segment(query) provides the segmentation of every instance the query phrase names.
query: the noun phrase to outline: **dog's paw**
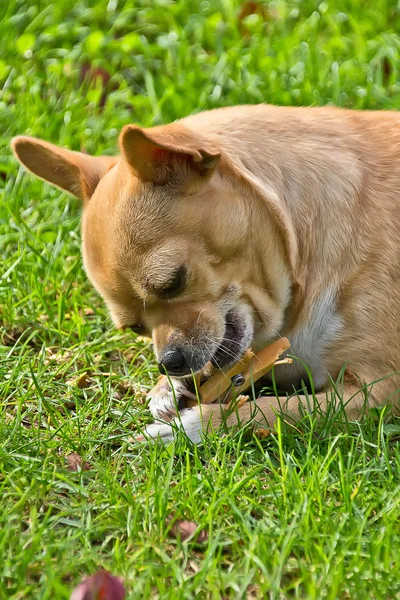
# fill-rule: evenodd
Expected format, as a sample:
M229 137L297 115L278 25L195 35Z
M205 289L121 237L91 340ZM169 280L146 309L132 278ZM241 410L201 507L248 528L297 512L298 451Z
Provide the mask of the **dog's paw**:
M183 409L173 420L166 423L153 423L147 426L143 433L135 438L138 442L150 441L158 439L165 443L172 442L179 430L184 431L188 438L195 444L200 443L202 437L204 416L198 407Z
M178 379L171 380L173 384L174 388L173 390L167 376L162 376L154 388L148 393L147 398L149 402L148 408L155 419L160 419L168 421L177 415L177 408L182 397L182 391L185 387L183 382Z
M233 401L227 405L215 404L200 404L191 408L186 408L181 411L171 420L167 422L156 422L147 426L143 433L134 439L139 442L150 441L158 439L165 443L171 442L179 431L183 431L190 440L196 444L201 442L204 434L219 431L224 427L225 429L237 426L241 426L252 421L255 413L254 403L250 402L248 396L240 395Z

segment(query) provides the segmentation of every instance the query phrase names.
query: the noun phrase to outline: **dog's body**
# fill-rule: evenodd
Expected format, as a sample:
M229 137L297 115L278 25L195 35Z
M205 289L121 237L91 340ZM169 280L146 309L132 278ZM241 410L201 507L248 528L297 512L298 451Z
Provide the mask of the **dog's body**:
M368 390L370 404L396 403L399 378L394 374L400 366L400 201L400 114L389 112L361 112L327 108L287 108L262 105L235 107L200 113L173 124L144 130L128 125L121 134L121 158L92 158L28 138L16 138L13 147L19 159L37 175L83 198L83 254L88 275L105 299L117 326L139 324L151 331L160 365L179 377L175 380L177 395L190 371L207 371L210 361L217 367L239 358L248 345L257 351L281 334L291 340L292 351L301 361L274 369L277 384L290 392L307 376L302 361L310 367L322 410L327 409L326 389L346 365L343 397L351 414L357 415L366 395L357 392L363 384L381 380ZM182 410L178 421L195 441L210 420L215 427L225 418L218 405ZM174 395L164 378L151 393L150 408L155 416L171 418L175 413ZM298 397L288 399L260 398L256 405L271 425L280 406L293 415L298 414ZM255 405L249 402L227 417L228 425L250 420ZM151 425L149 435L171 436L170 425Z

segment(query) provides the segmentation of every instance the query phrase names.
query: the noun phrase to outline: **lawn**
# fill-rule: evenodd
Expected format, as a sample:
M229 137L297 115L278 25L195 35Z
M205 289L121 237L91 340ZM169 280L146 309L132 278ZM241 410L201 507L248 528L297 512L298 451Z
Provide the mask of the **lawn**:
M115 153L119 130L130 121L146 126L168 122L201 109L234 104L266 102L290 105L333 104L364 109L397 109L400 105L400 36L394 32L400 21L400 8L396 0L282 0L261 4L231 0L75 0L1 0L0 5L0 388L0 598L67 599L78 580L102 567L124 578L129 599L240 599L245 598L400 599L400 426L383 412L370 415L359 425L332 418L318 425L309 419L296 429L282 425L275 434L261 441L247 432L209 436L206 445L194 447L182 437L172 446L133 444L136 429L151 420L144 399L158 376L150 345L133 334L114 331L102 302L87 281L80 258L79 201L27 175L11 155L9 143L13 135L24 133L90 153ZM171 519L194 521L204 533L185 542L171 536ZM73 452L82 457L84 469L73 470Z

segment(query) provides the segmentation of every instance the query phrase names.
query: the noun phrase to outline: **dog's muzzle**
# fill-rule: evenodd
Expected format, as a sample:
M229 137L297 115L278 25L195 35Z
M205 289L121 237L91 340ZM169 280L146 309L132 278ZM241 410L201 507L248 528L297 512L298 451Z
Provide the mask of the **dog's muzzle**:
M238 361L251 343L253 332L252 324L241 310L230 309L225 316L225 328L223 338L218 338L219 343L213 341L212 337L204 336L210 340L207 346L200 345L199 347L186 346L185 342L179 341L175 344L171 341L164 349L159 359L158 367L161 373L177 377L183 377L202 370L209 361L217 368L224 368Z

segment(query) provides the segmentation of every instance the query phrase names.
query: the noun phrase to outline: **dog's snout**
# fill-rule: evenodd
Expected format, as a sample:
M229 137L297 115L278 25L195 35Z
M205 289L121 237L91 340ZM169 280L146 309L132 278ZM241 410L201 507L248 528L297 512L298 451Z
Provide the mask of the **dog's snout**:
M178 376L182 376L190 373L190 366L187 361L183 352L178 348L173 348L165 351L161 357L158 364L159 370L163 375L166 372L171 375Z

